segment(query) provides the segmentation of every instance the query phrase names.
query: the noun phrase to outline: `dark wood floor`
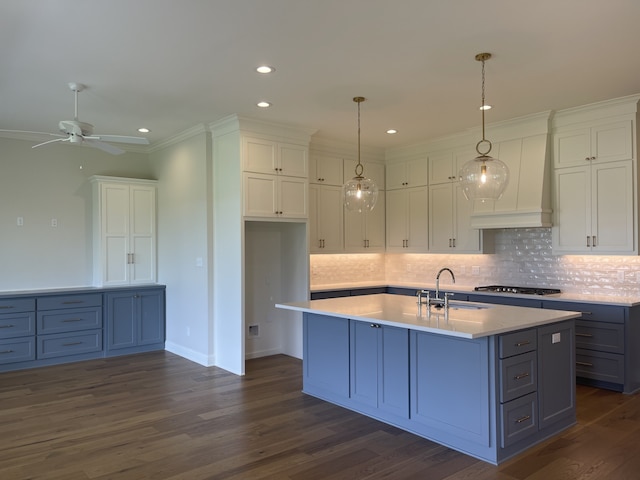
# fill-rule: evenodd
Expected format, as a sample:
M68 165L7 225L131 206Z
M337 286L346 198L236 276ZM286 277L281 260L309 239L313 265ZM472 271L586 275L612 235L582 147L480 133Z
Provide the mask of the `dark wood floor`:
M282 479L305 480L350 479L504 480L605 479L640 479L640 395L628 395L578 386L578 426L500 466L495 467L397 429L308 396L301 393L301 362L282 355L248 361L246 377L238 377L216 368L206 368L166 352L161 352L0 374L0 479L102 479Z

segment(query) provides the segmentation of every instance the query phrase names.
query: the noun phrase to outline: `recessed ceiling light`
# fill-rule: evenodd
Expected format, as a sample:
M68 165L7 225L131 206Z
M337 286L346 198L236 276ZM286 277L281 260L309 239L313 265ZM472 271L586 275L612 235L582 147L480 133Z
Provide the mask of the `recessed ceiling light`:
M256 70L258 73L265 74L271 73L275 71L275 68L267 65L261 65L256 68Z
M486 105L486 104L478 108L481 110L488 110L492 108L492 106L490 105Z
M257 106L261 108L267 108L271 106L271 103L270 103L266 101L261 101L257 103Z
M141 133L150 133L150 129L149 129L145 127L141 127L140 129L139 127L137 131Z
M395 129L389 129L385 132L388 134L396 134L397 132L397 130Z

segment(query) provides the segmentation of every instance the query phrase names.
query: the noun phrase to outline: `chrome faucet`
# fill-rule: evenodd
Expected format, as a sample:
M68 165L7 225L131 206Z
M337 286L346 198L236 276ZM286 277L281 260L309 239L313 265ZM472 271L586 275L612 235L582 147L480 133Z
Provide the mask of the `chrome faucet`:
M444 300L440 298L439 291L440 291L439 284L440 280L440 276L444 271L448 271L450 274L452 278L454 285L455 283L455 278L454 274L451 269L445 267L445 268L440 269L436 277L436 287L435 296L434 300L438 303L440 303L444 302ZM447 295L445 293L445 301Z

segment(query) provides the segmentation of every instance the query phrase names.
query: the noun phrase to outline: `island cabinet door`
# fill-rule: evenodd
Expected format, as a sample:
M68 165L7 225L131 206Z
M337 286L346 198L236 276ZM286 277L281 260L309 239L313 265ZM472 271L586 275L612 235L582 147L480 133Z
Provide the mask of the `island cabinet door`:
M344 404L349 398L349 320L341 318L305 313L303 323L303 392L337 403Z
M453 445L457 445L466 450L482 456L486 454L485 450L491 447L492 423L490 408L490 383L494 381L490 377L489 347L487 338L467 339L411 330L410 335L410 367L411 419L419 433L438 441Z
M405 419L409 418L409 333L408 329L386 326L375 323L356 321L350 321L350 387L351 399L353 403L376 409L372 414L376 414L385 419L391 419L395 416Z
M540 431L559 421L571 418L575 421L576 410L575 389L575 332L574 321L567 321L538 328L538 367L539 427Z

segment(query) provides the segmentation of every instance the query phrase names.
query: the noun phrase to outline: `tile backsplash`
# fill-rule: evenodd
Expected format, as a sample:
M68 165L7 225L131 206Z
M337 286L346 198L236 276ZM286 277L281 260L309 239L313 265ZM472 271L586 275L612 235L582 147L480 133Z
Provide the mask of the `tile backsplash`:
M469 286L496 284L558 288L567 293L592 294L603 294L615 296L640 296L640 256L553 255L551 247L551 228L528 228L496 230L495 235L495 253L466 255L458 254L357 254L311 255L311 286L359 282L375 282L388 283L401 282L433 284L438 270L445 266L454 270L457 284Z

